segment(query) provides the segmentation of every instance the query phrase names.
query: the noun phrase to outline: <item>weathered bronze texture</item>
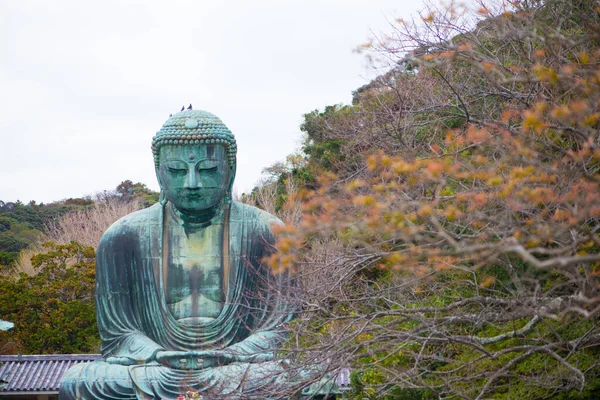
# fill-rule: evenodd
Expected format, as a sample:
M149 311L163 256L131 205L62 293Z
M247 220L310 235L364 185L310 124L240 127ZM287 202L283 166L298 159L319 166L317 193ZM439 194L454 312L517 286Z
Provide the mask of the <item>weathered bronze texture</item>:
M236 146L234 136L217 117L204 111L186 110L171 116L153 139L152 147L161 193L161 202L120 219L105 232L97 250L96 299L99 329L102 340L102 360L76 366L69 370L61 383L60 399L173 399L191 389L217 398L260 397L261 390L285 386L287 378L280 362L274 357L285 336L285 324L291 319L293 311L284 294L292 287L286 274L274 276L262 260L273 251L274 239L271 226L282 222L266 212L231 200L231 193L236 167Z

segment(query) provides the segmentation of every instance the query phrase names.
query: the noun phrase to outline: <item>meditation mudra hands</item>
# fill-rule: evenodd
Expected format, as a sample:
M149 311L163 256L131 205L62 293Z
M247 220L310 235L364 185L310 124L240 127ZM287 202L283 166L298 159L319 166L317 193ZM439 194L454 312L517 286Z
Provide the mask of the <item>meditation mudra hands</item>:
M245 357L236 357L231 353L221 350L210 350L206 351L158 351L155 355L153 360L169 368L184 370L197 370L226 365L236 361L244 361ZM139 363L129 357L107 357L106 362L110 364L127 365L135 365Z
M158 351L155 356L156 361L165 366L174 369L195 370L215 367L229 364L236 361L233 355L224 351L216 350L211 350L207 351Z

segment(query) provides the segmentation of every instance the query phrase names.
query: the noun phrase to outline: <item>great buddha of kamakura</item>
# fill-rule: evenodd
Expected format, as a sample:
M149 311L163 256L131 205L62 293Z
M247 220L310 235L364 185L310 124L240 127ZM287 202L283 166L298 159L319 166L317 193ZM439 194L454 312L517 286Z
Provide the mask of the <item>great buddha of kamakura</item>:
M286 380L282 366L274 357L284 338L286 325L293 311L282 295L288 285L282 275L273 275L263 259L273 251L272 225L280 223L275 217L256 208L232 201L231 192L236 170L236 142L230 131L216 116L203 111L187 110L171 116L152 140L152 148L161 194L160 202L151 207L128 215L116 222L105 232L97 249L96 288L97 321L102 341L102 360L93 363L76 365L67 372L61 384L59 399L174 399L188 391L198 392L208 398L264 398L264 389L268 387L271 393Z

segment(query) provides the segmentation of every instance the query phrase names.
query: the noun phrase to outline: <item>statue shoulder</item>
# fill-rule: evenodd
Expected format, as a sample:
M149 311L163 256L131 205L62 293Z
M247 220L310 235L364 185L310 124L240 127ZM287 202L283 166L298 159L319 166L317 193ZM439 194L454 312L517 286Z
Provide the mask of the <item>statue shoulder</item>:
M101 239L101 243L111 241L116 238L121 238L133 234L137 234L140 229L143 229L149 225L149 223L158 223L161 215L161 205L157 203L147 208L128 214L114 222L104 233Z
M283 222L275 216L261 209L239 202L233 201L231 209L231 220L239 220L244 219L257 225L271 228L270 227L274 224L279 225L283 225Z

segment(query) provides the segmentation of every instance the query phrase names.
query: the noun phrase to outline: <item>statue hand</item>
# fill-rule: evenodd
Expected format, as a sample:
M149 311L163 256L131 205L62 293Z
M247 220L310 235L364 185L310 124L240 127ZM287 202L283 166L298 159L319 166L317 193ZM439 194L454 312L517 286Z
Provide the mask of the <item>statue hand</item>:
M134 360L130 358L126 357L108 357L105 361L109 364L123 365L125 366L137 364L138 363Z
M212 350L206 351L201 352L205 361L205 365L209 365L206 367L210 367L226 365L238 360L229 352L222 350Z
M221 365L225 365L231 363L234 357L221 351L158 351L155 357L158 362L170 368L174 369L193 370L209 368Z

